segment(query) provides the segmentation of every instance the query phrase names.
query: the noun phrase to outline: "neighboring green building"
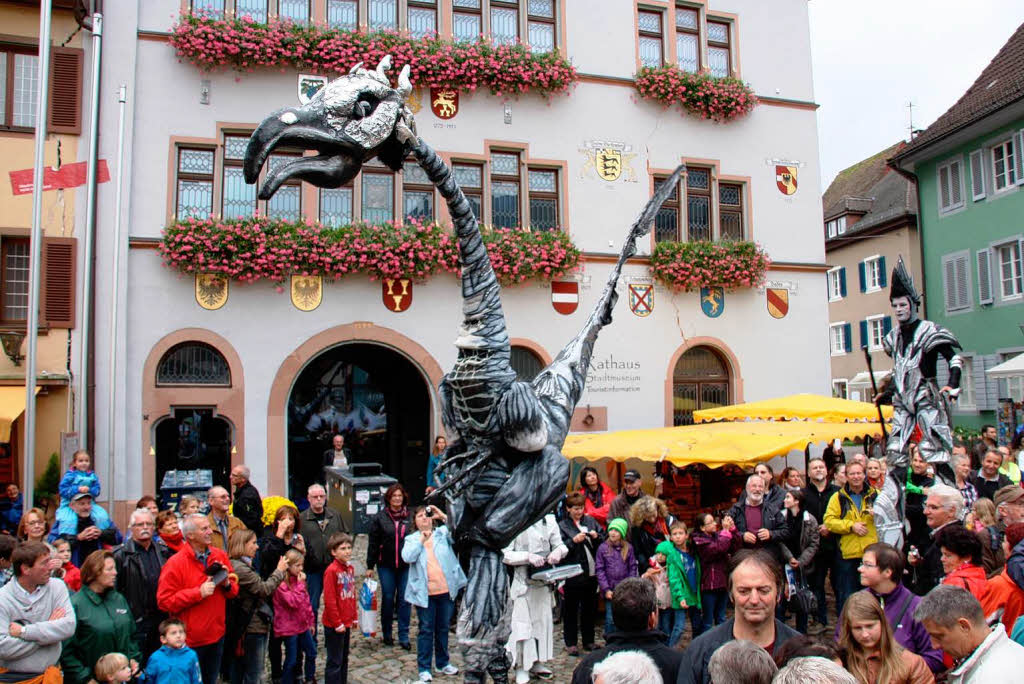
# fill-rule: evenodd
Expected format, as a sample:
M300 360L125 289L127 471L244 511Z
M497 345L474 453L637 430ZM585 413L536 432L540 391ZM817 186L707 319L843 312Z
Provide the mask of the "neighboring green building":
M995 421L1000 399L1024 400L1024 376L995 381L984 372L1024 351L1024 122L1024 25L1020 26L965 94L947 111L889 161L890 167L917 178L921 246L924 282L917 287L925 293L925 316L953 331L962 343L965 360L963 390L955 412L955 425L974 428ZM940 363L940 385L946 376L945 364Z

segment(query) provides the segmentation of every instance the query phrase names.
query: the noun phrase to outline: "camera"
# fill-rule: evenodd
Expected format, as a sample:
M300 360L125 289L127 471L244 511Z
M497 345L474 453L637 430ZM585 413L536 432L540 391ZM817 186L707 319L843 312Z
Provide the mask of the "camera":
M427 506L425 509L425 513L428 518L433 518L434 516L435 510L433 506Z

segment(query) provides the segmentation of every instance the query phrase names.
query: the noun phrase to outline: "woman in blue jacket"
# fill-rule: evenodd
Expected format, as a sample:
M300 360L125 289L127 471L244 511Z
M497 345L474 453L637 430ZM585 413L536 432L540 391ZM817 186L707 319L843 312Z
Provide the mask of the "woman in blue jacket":
M420 681L432 681L431 666L433 660L440 672L449 675L457 675L458 669L449 662L448 640L449 626L454 606L454 599L467 582L465 575L453 550L445 514L435 507L417 507L414 516L414 524L417 531L405 536L401 557L409 566L405 600L418 608L419 630L417 638L417 661Z

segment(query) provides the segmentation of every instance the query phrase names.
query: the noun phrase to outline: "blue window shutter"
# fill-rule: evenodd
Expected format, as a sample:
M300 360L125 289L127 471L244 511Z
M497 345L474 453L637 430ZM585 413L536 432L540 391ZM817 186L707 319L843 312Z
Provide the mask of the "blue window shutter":
M887 282L886 259L884 255L879 258L879 284L881 288L887 287Z
M892 329L892 316L886 316L883 322L883 333L887 335Z
M839 272L840 292L841 297L847 297L847 287L846 280L845 267L841 267Z
M852 326L849 322L844 325L844 344L846 353L852 351Z
M866 320L862 320L859 322L860 340L860 347L862 348L869 345L868 332L868 325Z
M858 263L859 283L860 292L862 293L866 292L866 279L865 264L863 261Z

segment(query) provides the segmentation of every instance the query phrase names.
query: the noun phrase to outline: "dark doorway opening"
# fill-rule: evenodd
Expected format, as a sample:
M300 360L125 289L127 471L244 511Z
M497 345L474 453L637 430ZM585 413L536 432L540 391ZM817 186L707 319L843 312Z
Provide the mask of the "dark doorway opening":
M423 497L430 436L430 393L422 372L402 354L383 346L367 343L347 343L324 351L309 362L296 379L288 402L288 486L290 498L298 503L305 500L307 487L314 482L323 482L323 461L334 434L342 433L353 463L380 463L383 471L402 483L416 502Z
M232 426L226 419L216 416L213 408L175 408L173 414L159 421L155 427L156 483L157 492L162 490L165 473L170 470L182 471L211 470L212 484L230 488L229 475L231 464ZM180 487L187 489L205 489L210 485L197 481ZM201 498L205 502L205 494Z

